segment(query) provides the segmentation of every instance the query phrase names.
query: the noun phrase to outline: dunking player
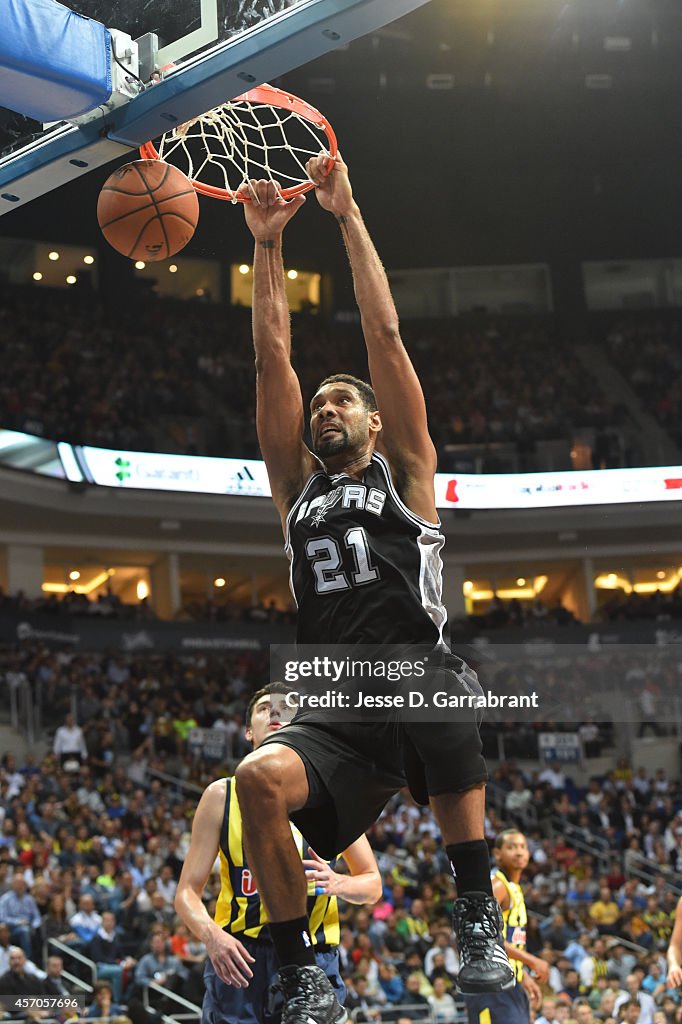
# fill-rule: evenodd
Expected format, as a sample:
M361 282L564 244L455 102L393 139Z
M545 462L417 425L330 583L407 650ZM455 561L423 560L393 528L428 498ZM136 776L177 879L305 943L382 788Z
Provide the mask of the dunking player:
M495 852L497 868L493 876L493 892L502 910L506 951L513 962L517 985L507 991L465 995L469 1024L530 1024L530 1009L539 1010L543 999L540 988L527 971L532 970L541 982L547 982L549 975L549 964L526 951L526 933L527 915L524 896L520 884L521 876L529 861L529 852L525 836L518 829L509 828L500 832L495 838Z
M434 499L435 450L429 435L423 392L402 340L386 276L352 193L347 167L339 156L326 176L327 158L321 154L307 166L320 205L336 217L349 255L373 385L341 373L321 382L309 407L313 451L304 444L304 411L300 386L290 361L290 327L282 260L282 229L305 200L283 201L271 181L251 182L253 201L245 205L246 221L254 237L253 328L257 377L257 429L275 503L282 521L298 610L299 644L426 644L441 651L447 614L441 600L441 534ZM364 833L404 781L404 765L413 791L428 799L439 824L459 885L454 922L461 960L459 984L463 991L499 990L515 983L502 941L500 908L492 895L488 851L483 835L486 770L476 721L384 722L349 723L310 711L243 761L236 774L248 855L268 912L285 995L284 1024L340 1024L346 1017L323 973L315 968L305 909L305 880L290 832L289 815L321 856L331 856ZM478 684L468 667L450 655L454 671L447 670L449 690L469 695Z
M205 990L202 1018L205 1024L264 1024L278 1018L268 994L276 979L277 965L267 927L267 918L244 853L240 809L233 778L212 782L203 793L194 818L191 842L175 898L175 908L188 928L205 942L209 956L204 970ZM366 836L359 837L342 855L351 874L337 874L311 850L299 831L293 827L293 838L308 879L307 911L310 923L310 936L317 966L324 972L341 1002L346 992L341 979L338 954L339 930L338 896L351 903L376 903L382 894L381 878ZM268 735L275 735L294 713L285 703L286 688L275 682L255 692L247 710L247 736L256 750ZM217 855L220 859L221 888L213 921L201 898Z

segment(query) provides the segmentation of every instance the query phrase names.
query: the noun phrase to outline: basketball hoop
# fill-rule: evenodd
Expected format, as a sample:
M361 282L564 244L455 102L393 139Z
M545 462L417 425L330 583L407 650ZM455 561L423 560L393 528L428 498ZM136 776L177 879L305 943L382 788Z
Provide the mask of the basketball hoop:
M307 160L323 151L329 155L328 172L338 149L336 136L328 120L307 102L285 91L266 85L261 85L173 129L155 142L147 142L139 149L143 159L155 159L174 164L190 179L198 193L234 203L251 201L248 185L250 179L265 179L278 183L281 196L286 200L315 188L304 169Z

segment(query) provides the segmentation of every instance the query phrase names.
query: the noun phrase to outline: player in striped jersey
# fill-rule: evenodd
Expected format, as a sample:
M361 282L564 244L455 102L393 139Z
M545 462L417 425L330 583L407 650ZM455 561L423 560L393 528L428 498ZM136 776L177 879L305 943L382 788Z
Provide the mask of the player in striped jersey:
M533 972L540 981L547 982L549 975L549 964L526 951L526 933L527 915L525 901L520 882L521 876L529 861L529 852L525 836L518 829L510 828L500 832L495 839L495 850L497 869L493 874L493 892L501 907L504 926L505 948L515 973L517 985L503 992L464 995L470 1024L530 1024L530 1009L539 1010L543 999L540 988L528 971Z
M194 819L190 849L184 865L175 900L175 908L188 928L206 944L208 955L204 975L206 986L202 1018L205 1024L264 1024L277 1019L268 1005L278 966L269 936L266 914L244 852L241 817L234 778L213 781L203 793ZM318 966L324 970L342 1004L346 992L340 975L338 949L339 939L338 897L357 904L376 903L382 894L381 879L368 841L363 835L341 854L351 874L338 874L309 847L299 830L292 825L292 833L308 879L307 910L310 922L310 938ZM285 694L291 688L272 683L257 692L248 706L246 735L256 749L266 737L283 728L295 711L286 705ZM213 921L201 898L216 859L219 856L221 887Z
M671 989L682 989L682 896L678 901L674 915L674 924L667 952L668 972L668 987Z

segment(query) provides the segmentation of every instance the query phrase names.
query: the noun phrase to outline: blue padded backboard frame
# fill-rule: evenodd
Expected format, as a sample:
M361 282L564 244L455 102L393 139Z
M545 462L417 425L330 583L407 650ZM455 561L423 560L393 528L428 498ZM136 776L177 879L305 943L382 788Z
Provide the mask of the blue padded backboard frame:
M54 0L4 0L0 7L0 94L4 106L41 122L77 117L108 101L112 92L110 35L106 28L98 22L81 16Z
M17 152L0 159L0 216L63 184L130 152L149 140L262 82L279 76L425 5L430 0L306 0L260 25L197 56L124 105L80 127L62 124Z

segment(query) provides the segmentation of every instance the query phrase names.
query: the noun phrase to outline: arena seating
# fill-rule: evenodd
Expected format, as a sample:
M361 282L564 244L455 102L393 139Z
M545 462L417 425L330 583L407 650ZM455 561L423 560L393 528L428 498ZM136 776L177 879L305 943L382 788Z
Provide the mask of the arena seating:
M222 456L256 457L253 359L250 332L250 311L241 307L155 300L145 295L116 312L116 327L95 295L15 287L0 294L0 337L4 356L0 372L1 426L62 440L99 446ZM595 439L629 421L627 412L610 401L569 348L558 342L550 319L494 321L487 317L450 321L405 322L403 331L427 396L431 430L439 452L440 469L479 472L572 468L570 453L577 438ZM293 317L293 359L307 397L324 376L340 369L366 377L366 359L359 326L325 322L320 316L299 313ZM609 457L609 466L625 465L630 456L620 448Z
M680 403L682 399L682 357L680 343L682 331L678 318L653 320L647 317L640 316L618 321L610 326L606 334L606 346L611 359L621 374L625 376L639 398L645 410L657 420L661 427L669 433L678 444L682 444L682 431L680 425Z
M248 748L243 736L243 714L248 697L266 676L265 658L253 653L212 656L114 656L58 652L30 644L0 653L0 676L6 681L20 675L43 688L51 730L61 724L76 688L78 720L89 751L78 770L68 771L51 752L42 758L3 756L0 776L0 969L9 945L19 940L37 966L45 966L45 953L60 951L67 971L74 969L70 949L95 962L95 977L111 983L115 1002L138 1024L149 1019L143 1002L144 974L129 958L141 963L157 931L171 959L172 988L192 1002L200 1001L203 949L188 936L174 915L171 901L188 841L199 789L228 770ZM513 822L528 834L532 854L527 886L529 949L551 961L550 982L543 987L548 1013L556 1000L581 1020L580 1006L588 1002L598 1020L608 1021L614 997L622 1003L630 991L652 994L658 1005L676 1012L678 993L666 990L664 956L682 878L682 792L664 773L634 772L623 758L614 769L581 789L561 769L522 769L515 761L500 762L491 779L486 833L491 842L498 829ZM355 1020L459 1020L448 999L459 967L448 929L454 886L432 814L398 795L369 835L385 883L382 900L375 908L342 907L341 955ZM40 924L24 935L2 927L3 899L23 877L36 902ZM118 957L106 964L76 915L101 915L108 911L114 914ZM188 737L192 725L224 729L231 739L229 764L211 761L191 747ZM215 880L205 895L210 908L216 898Z

